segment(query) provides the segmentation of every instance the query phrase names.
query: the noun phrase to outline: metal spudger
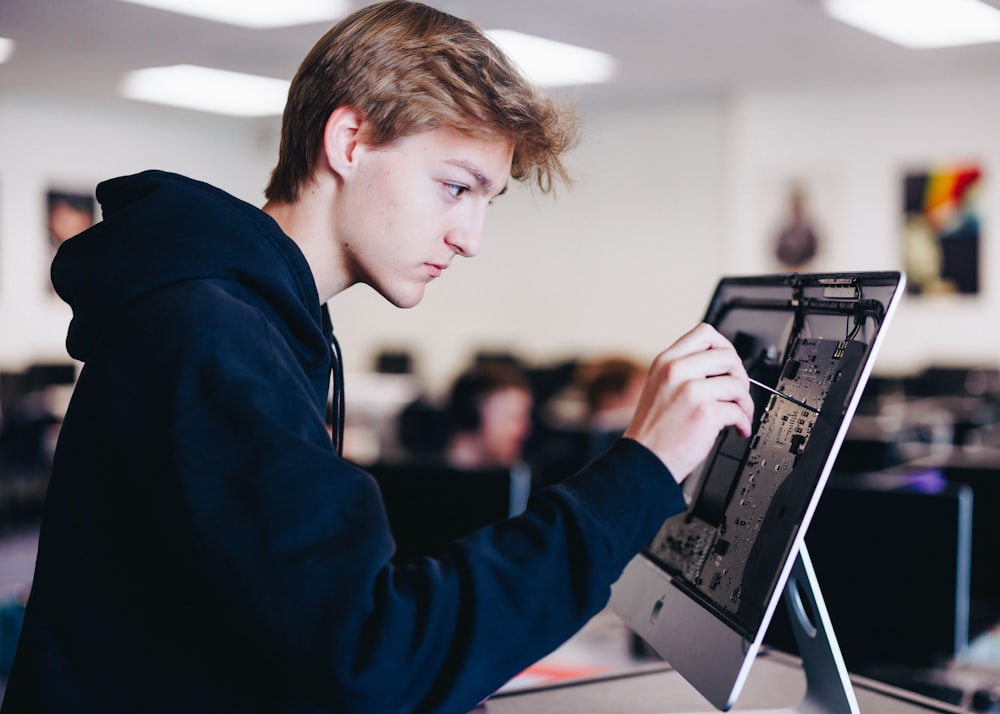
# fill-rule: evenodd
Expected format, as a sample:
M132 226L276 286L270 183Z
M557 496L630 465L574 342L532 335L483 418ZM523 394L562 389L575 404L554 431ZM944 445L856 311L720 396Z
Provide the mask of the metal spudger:
M753 384L769 392L793 403L815 413L819 413L818 409L775 389L752 378L748 380Z

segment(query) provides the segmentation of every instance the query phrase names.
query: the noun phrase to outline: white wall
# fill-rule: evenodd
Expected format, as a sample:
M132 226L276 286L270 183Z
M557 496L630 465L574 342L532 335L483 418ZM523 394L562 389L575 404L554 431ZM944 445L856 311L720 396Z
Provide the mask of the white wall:
M406 347L414 352L420 372L432 387L442 387L477 349L511 350L533 360L557 360L585 353L626 352L646 360L699 318L717 272L717 252L722 226L717 194L723 178L721 102L701 100L586 118L585 139L572 158L577 182L572 191L561 187L554 199L517 186L495 204L480 257L457 263L431 287L423 304L407 312L391 307L367 287L355 287L332 301L332 311L349 370L366 370L381 347ZM9 96L0 99L0 366L12 367L34 359L60 359L70 313L46 285L49 253L45 231L44 193L51 185L89 190L103 178L153 167L179 171L216 184L256 204L276 153L276 127L138 106L124 111L100 105L62 104L38 97Z
M748 91L735 97L730 118L732 129L727 180L732 201L727 216L728 259L724 269L736 273L774 270L770 238L774 233L773 208L786 179L801 177L810 185L816 217L824 232L825 248L811 267L819 270L902 269L902 178L905 172L965 161L978 162L982 168L980 293L975 296L908 296L901 305L876 368L885 372L906 372L932 363L997 365L1000 354L1000 291L995 281L1000 277L1000 251L996 250L1000 220L1000 75L915 82Z
M53 292L48 281L48 266L51 256L46 227L46 192L53 188L91 194L99 180L151 168L184 172L227 187L232 193L258 204L268 169L262 167L262 144L269 144L268 135L257 124L233 122L205 115L156 109L137 104L125 109L95 103L58 101L44 96L0 94L0 368L18 369L35 360L67 360L63 342L71 313Z
M618 350L647 360L700 317L719 274L774 271L770 242L779 198L788 177L806 177L826 238L814 269L893 269L901 266L899 212L903 171L966 159L979 161L984 169L982 294L971 298L905 300L879 362L880 370L899 371L937 362L996 364L1000 336L990 327L1000 313L995 218L1000 212L996 173L1000 168L1000 78L967 77L949 82L747 90L726 98L697 98L584 113L584 142L572 157L578 185L551 198L516 187L496 202L479 258L458 262L429 288L425 302L409 311L392 308L366 287L353 288L333 300L332 311L349 371L366 370L379 348L412 348L420 371L432 386L442 386L476 349L511 350L537 362ZM44 192L52 186L89 188L102 178L152 167L180 171L216 184L257 204L276 150L276 123L236 121L138 105L123 108L26 96L0 96L0 368L38 359L61 358L69 314L45 284L48 257L44 228Z

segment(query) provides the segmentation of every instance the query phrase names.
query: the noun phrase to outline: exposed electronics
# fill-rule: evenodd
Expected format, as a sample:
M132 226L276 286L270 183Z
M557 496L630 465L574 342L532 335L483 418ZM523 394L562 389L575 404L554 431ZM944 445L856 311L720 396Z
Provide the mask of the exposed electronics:
M688 510L666 521L648 546L628 566L614 589L611 604L623 619L716 707L725 711L735 704L785 586L801 624L796 633L809 682L805 706L833 712L858 711L802 539L885 334L885 329L904 290L905 278L899 271L827 274L795 274L723 278L717 286L705 319L736 345L750 376L770 388L750 387L756 406L752 436L743 439L733 428L723 430L707 460L684 481Z

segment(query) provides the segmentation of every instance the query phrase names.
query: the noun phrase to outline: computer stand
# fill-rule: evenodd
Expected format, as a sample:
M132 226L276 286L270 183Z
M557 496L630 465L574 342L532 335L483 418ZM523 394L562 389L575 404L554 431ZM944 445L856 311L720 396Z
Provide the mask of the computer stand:
M820 591L813 567L804 543L802 543L784 591L792 623L792 627L806 677L806 695L798 705L781 709L753 710L753 714L860 714L860 709ZM752 713L737 707L733 710L742 714Z

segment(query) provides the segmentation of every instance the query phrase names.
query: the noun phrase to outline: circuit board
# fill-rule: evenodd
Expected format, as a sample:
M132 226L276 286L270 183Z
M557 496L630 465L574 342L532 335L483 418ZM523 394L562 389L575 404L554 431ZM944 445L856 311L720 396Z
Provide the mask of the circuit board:
M865 347L862 343L822 339L800 339L795 342L782 369L776 389L819 411L815 411L759 390L755 433L747 440L731 430L724 431L701 477L696 497L686 512L666 521L646 552L670 571L681 575L685 585L739 622L745 628L752 631L761 617L776 577L773 564L782 562L808 505L836 432L822 414L826 406L839 417L854 372L858 369Z

